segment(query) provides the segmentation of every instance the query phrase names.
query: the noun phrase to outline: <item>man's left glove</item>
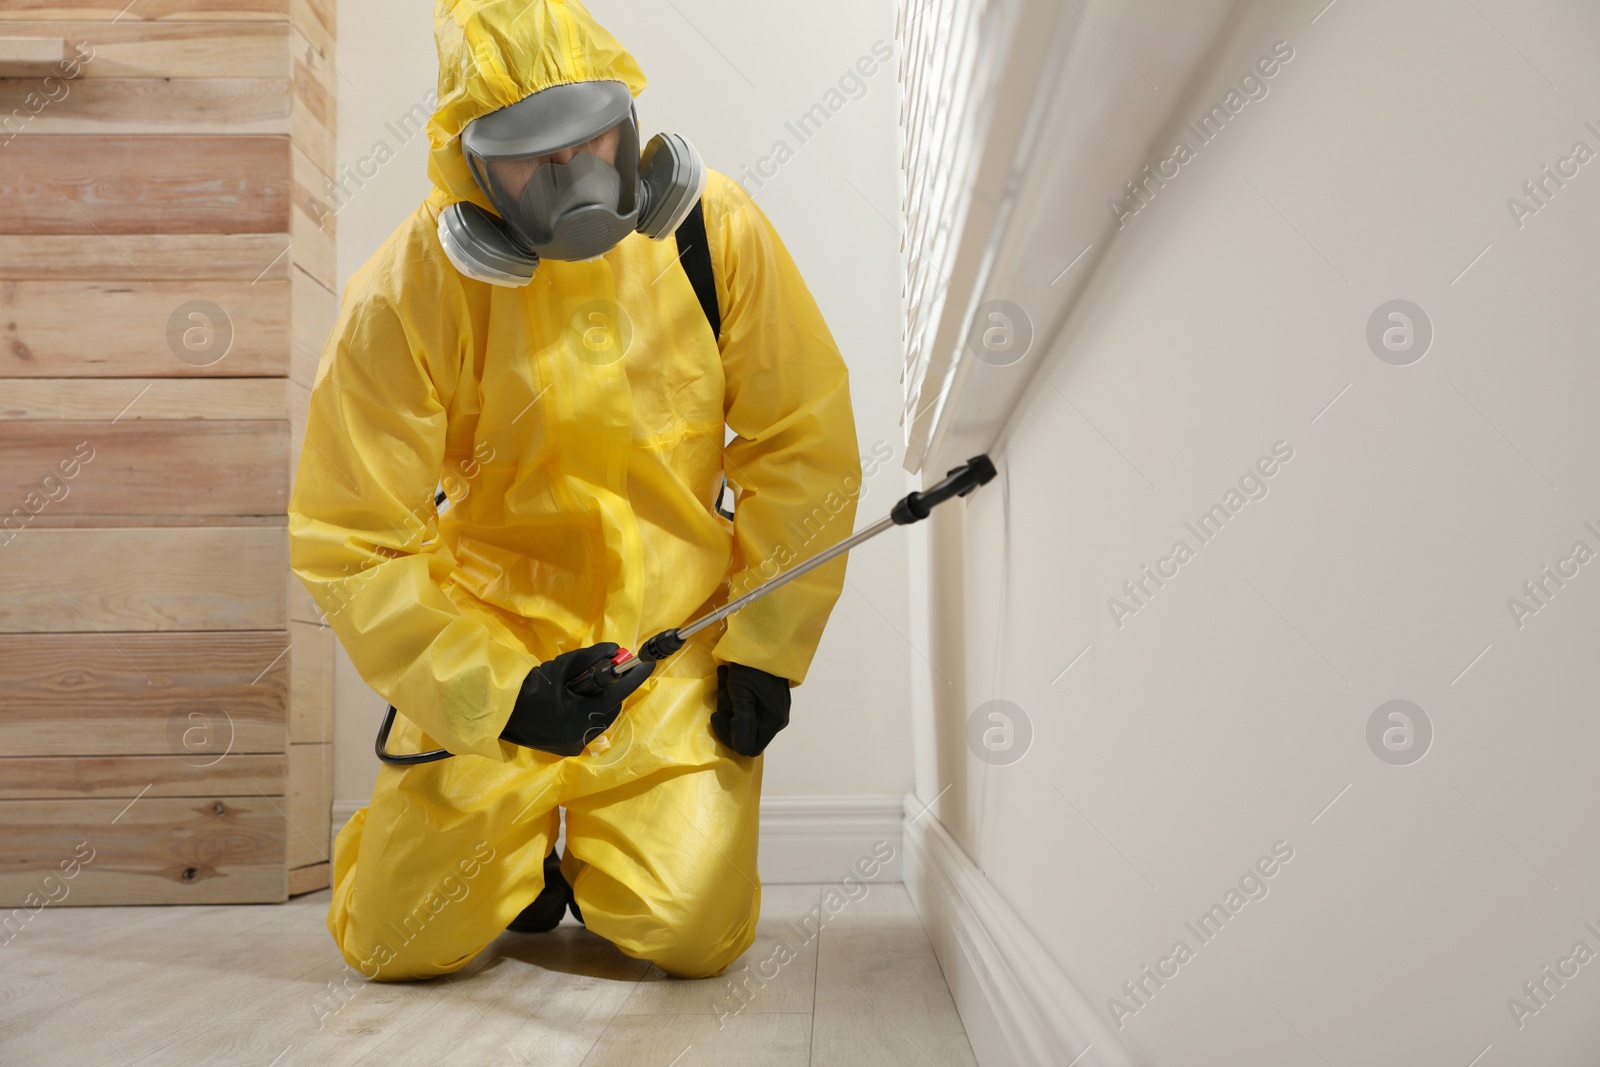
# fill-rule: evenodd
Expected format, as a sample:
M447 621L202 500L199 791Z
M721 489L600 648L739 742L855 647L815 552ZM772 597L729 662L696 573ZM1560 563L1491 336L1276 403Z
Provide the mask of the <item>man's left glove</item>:
M720 740L740 755L751 757L759 755L779 731L789 724L790 686L788 679L737 663L718 664L718 710L711 715L711 726Z

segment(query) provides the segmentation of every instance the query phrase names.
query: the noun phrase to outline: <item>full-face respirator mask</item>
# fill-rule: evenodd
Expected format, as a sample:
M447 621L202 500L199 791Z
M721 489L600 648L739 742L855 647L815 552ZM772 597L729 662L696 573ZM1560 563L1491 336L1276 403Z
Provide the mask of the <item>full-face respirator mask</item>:
M439 215L438 236L446 255L461 273L477 280L508 287L523 287L531 281L541 259L580 261L598 258L636 230L659 242L674 233L704 192L707 172L697 151L679 134L657 134L640 153L636 113L629 87L618 81L590 81L554 86L469 122L461 134L461 151L472 174L499 217L466 200L451 205ZM615 165L589 149L578 152L563 164L549 157L605 137L615 131Z

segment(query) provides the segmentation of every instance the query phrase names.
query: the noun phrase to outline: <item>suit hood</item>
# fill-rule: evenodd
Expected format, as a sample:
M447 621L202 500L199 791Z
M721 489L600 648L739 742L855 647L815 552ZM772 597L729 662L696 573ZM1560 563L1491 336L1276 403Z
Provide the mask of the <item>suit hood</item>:
M438 194L430 198L438 208L466 199L488 210L494 210L472 176L461 153L459 135L470 121L553 86L585 81L611 80L623 82L637 98L647 82L634 57L576 0L437 0L434 20L439 69L436 107L427 127L431 150L428 171Z

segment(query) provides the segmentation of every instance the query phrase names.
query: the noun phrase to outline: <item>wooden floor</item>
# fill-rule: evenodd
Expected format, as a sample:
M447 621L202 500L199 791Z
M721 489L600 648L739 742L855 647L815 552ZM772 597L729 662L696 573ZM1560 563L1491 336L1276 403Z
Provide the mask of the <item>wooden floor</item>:
M323 925L329 896L321 891L283 905L150 908L44 908L0 952L0 1063L34 1067L138 1064L222 1067L485 1065L690 1067L710 1063L744 1067L974 1065L973 1054L919 919L902 886L884 884L843 908L811 939L789 923L819 905L822 886L765 886L759 937L750 952L719 979L681 982L623 954L568 919L547 935L504 935L466 969L445 979L409 984L363 983L350 975ZM729 987L749 967L743 1009Z

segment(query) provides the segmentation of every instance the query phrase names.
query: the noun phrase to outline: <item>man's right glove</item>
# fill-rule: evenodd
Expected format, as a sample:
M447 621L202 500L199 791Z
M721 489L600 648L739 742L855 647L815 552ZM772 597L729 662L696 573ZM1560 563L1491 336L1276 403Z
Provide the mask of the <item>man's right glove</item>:
M650 661L626 671L617 683L598 697L577 696L567 688L571 682L594 664L611 658L620 646L612 642L605 642L566 652L532 670L523 682L510 717L499 737L504 741L562 756L577 756L618 718L622 702L652 675L656 664Z

